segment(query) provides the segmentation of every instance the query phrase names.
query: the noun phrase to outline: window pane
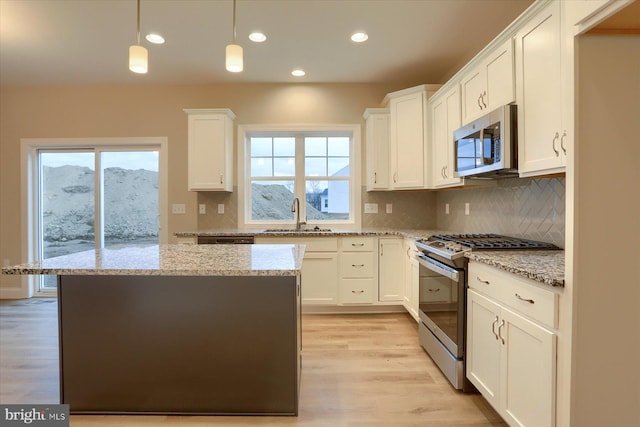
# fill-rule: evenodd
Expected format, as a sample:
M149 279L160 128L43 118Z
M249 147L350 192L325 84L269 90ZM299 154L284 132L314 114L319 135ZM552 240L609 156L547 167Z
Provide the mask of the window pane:
M349 219L350 205L349 189L350 189L349 181L319 181L307 180L306 185L307 217L310 220L323 220L332 221Z
M102 226L104 235L103 246L111 248L129 244L158 244L158 217L159 213L158 196L158 151L133 151L111 152L101 152L101 177L103 185L103 197L104 201L102 207L104 219Z
M269 156L273 156L272 145L272 138L252 137L251 140L250 152L252 157Z
M257 158L251 158L251 167L250 176L273 176L272 163L272 158L270 157L264 158L266 157L261 157Z
M328 158L328 176L349 176L349 158L335 157L337 158Z
M305 176L327 176L327 166L326 157L315 158L311 158L307 157L305 160Z
M327 156L327 138L323 137L305 137L305 156Z
M287 137L285 138L274 138L274 156L295 157L295 137Z
M349 157L350 153L350 137L328 137L328 155L330 156Z
M274 158L274 176L295 176L295 158Z
M251 220L279 222L277 221L291 220L295 217L291 209L294 197L294 181L252 181L251 186Z

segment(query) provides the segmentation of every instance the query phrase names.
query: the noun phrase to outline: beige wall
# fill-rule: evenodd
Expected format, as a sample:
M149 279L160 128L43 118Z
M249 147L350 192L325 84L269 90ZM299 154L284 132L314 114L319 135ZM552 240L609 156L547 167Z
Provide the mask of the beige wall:
M402 88L385 85L357 84L279 84L227 84L223 85L138 86L10 87L0 87L0 260L8 259L11 264L24 262L21 231L22 217L20 209L20 138L126 137L167 136L169 143L169 203L186 203L187 215L169 215L169 233L197 229L197 194L187 191L186 161L187 119L184 108L231 108L237 115L236 124L290 124L362 123L364 108L378 106L386 93ZM19 287L19 278L2 275L0 279L0 286Z
M640 426L640 312L638 308L640 301L640 247L637 242L640 232L640 149L637 126L640 115L640 36L631 36L583 36L579 38L578 91L579 100L576 113L575 174L574 229L566 235L573 237L574 253L573 347L572 352L572 426Z

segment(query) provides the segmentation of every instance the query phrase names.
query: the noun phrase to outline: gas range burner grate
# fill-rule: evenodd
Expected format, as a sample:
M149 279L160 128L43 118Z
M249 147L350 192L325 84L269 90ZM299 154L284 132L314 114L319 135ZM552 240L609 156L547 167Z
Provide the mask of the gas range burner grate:
M550 243L530 240L494 234L441 234L431 236L431 239L452 242L469 247L475 250L519 250L517 249L528 250L534 249L543 250L556 250L561 249Z

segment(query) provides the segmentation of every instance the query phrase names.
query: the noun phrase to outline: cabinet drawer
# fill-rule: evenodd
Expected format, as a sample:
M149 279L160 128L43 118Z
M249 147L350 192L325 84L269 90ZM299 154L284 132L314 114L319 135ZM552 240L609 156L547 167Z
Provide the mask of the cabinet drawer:
M349 278L353 277L357 278L362 277L376 277L376 254L372 253L342 253L340 257L340 267L341 277L345 278Z
M542 289L532 281L492 267L474 262L470 262L468 283L470 288L490 297L502 304L506 305L527 316L552 328L557 328L558 318L558 294L549 290Z
M341 239L341 250L347 252L369 252L373 251L377 246L374 241L376 239L369 237L345 237Z
M341 304L368 304L373 303L377 300L377 296L375 293L377 286L376 280L373 278L359 279L342 279L340 283L340 293L339 300Z
M338 246L338 238L322 237L314 237L300 238L292 237L294 238L286 237L256 237L255 242L257 244L276 244L280 243L289 244L302 244L306 245L305 253L312 252L337 252Z

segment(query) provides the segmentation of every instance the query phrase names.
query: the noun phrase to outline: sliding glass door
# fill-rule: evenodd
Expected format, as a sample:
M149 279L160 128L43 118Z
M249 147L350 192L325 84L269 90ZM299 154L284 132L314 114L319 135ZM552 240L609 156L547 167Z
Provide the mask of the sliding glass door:
M123 148L110 147L104 148L69 149L38 149L38 182L37 242L39 258L44 259L102 247L115 248L122 245L141 244L157 244L159 236L159 150L146 147L129 147ZM55 290L56 276L43 276L38 287L40 291Z

